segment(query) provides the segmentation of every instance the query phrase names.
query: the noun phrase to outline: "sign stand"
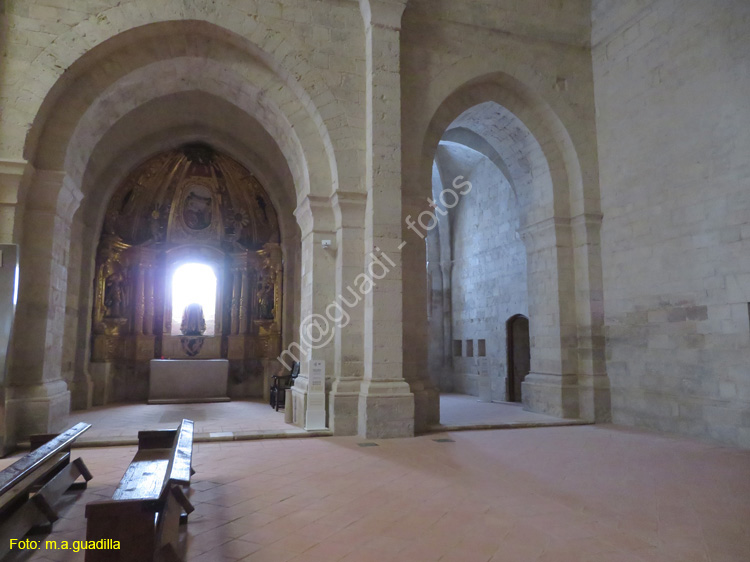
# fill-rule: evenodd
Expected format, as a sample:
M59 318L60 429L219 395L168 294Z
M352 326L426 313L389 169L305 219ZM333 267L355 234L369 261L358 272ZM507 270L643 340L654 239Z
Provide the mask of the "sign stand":
M308 431L321 430L326 429L325 390L325 361L319 360L309 360L310 369L308 385L307 405L305 429Z

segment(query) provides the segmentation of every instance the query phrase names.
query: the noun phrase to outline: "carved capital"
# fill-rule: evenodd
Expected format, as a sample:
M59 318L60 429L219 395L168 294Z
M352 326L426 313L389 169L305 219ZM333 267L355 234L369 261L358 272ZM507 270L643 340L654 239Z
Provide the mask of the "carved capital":
M324 232L333 233L335 230L335 221L331 202L329 198L314 196L307 196L302 201L297 208L294 213L300 227L303 239L315 232Z
M380 27L400 31L401 27L401 19L408 0L360 0L360 9L362 14L366 29L373 27Z
M367 193L353 192L348 193L342 192L338 192L333 195L331 199L334 215L336 229L348 228L364 227L367 198Z
M519 228L518 232L522 240L526 246L527 252L532 252L555 245L559 242L560 234L566 230L571 229L571 221L567 218L552 217L530 225Z
M19 199L19 188L24 174L28 171L34 172L32 166L25 161L0 159L0 204L8 204L12 205L17 203Z

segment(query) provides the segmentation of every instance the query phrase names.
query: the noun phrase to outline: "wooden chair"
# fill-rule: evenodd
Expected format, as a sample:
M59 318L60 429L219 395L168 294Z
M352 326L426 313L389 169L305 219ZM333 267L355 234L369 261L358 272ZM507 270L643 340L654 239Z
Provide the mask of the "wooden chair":
M86 550L85 562L151 562L180 560L176 547L178 536L179 524L187 521L187 517L194 509L188 499L190 481L192 474L192 453L194 425L192 420L184 420L176 430L141 431L138 435L139 441L138 451L126 471L111 500L87 503L85 514L87 521L86 541L109 539L119 542L119 550Z
M273 380L270 393L270 405L277 411L281 408L285 408L285 400L286 390L292 387L299 374L300 368L300 362L294 362L289 374L287 375L273 375Z
M29 531L36 528L49 532L53 523L59 518L54 506L66 490L73 488L84 488L92 476L81 458L70 461L70 452L73 442L83 433L90 428L90 424L80 423L60 434L32 436L31 441L33 450L5 469L0 474L0 559L10 551L10 538L20 539ZM84 483L74 484L79 477L83 477Z

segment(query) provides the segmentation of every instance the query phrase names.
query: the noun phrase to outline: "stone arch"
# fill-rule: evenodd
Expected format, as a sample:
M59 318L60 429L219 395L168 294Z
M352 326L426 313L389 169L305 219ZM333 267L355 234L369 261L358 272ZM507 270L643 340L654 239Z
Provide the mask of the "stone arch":
M71 256L76 262L70 270L76 278L70 281L80 288L68 291L68 301L77 299L78 322L75 327L66 327L66 350L82 342L88 343L91 330L91 291L94 275L94 257L107 203L120 182L133 168L154 154L194 142L207 143L241 163L261 181L279 214L279 222L285 263L283 289L283 345L295 338L294 331L299 316L300 294L293 289L299 286L299 228L292 213L297 205L294 180L284 155L264 127L242 108L219 96L203 91L189 90L175 92L149 101L133 109L108 126L94 146L80 184L84 198L74 221ZM74 371L76 376L89 373L90 349L76 349ZM80 388L87 383L78 381L72 397L75 408L86 408L90 401ZM180 115L193 113L195 108L207 109L206 115L184 122ZM94 404L101 402L102 398L94 395Z
M443 141L454 142L468 147L483 155L495 165L506 178L509 182L516 198L518 197L512 174L507 164L496 148L491 145L484 137L475 131L462 126L458 126L446 130L442 138Z
M591 246L598 252L598 226L594 224L601 216L586 217L586 208L598 210L598 199L584 196L584 183L578 158L570 136L559 118L547 103L517 79L505 73L493 73L470 79L456 88L442 100L424 125L423 136L413 138L414 144L404 148L411 153L404 160L412 165L404 174L406 178L404 198L408 201L425 200L431 189L432 164L438 145L446 132L466 111L489 102L495 102L513 119L529 132L533 140L532 158L544 177L535 176L528 185L534 189L527 196L528 206L522 216L520 232L526 246L529 277L529 314L532 318L532 373L524 384L530 388L525 398L527 408L560 416L605 419L606 415L595 414L597 400L590 395L588 381L581 381L579 347L603 357L603 347L591 340L581 342L581 336L600 330L599 320L591 314L593 293L587 293L596 280L587 256L575 248ZM405 313L418 312L426 292L418 276L405 276ZM525 188L514 171L513 138L506 139L504 147L482 135L495 148L509 168L519 193ZM404 258L406 268L425 262L416 245L412 244ZM590 321L577 322L582 313L591 315ZM595 230L592 244L589 227Z
M446 201L460 199L444 214L438 213L438 227L427 235L440 245L439 267L429 263L428 272L432 286L429 357L434 366L438 355L442 356L441 365L433 370L441 375L440 390L478 394L481 388L491 388L493 400L506 400L507 361L505 327L501 319L517 311L527 311L526 251L517 233L524 209L529 207L530 178L533 171L524 159L524 153L534 149L529 133L506 122L504 132L513 138L519 155L511 153L502 144L503 138L493 138L491 130L481 130L484 121L503 123L503 109L491 102L485 102L468 110L452 123L442 138L434 157L439 178L433 173L433 199L438 200L437 191L451 191L458 179L472 183L472 191L454 190L464 195L447 197ZM478 380L475 359L465 356L453 357L452 340L489 341L485 352L488 380ZM539 181L545 181L545 166L536 166ZM442 295L435 294L435 287L441 288ZM442 341L435 337L442 332ZM506 154L501 158L498 149Z
M32 124L24 151L24 156L38 168L59 170L77 158L68 148L76 146L69 141L81 128L85 112L93 111L97 99L111 112L113 103L125 107L129 103L164 94L169 89L186 89L190 87L185 81L201 82L195 77L207 73L203 86L211 81L227 97L247 106L251 97L271 114L271 119L279 122L279 141L285 152L300 170L296 179L301 199L307 194L330 195L338 186L336 159L328 130L311 98L280 64L247 39L211 23L203 21L168 21L147 24L110 37L74 61L49 91ZM315 87L325 101L331 94L321 91L322 80ZM135 100L112 99L135 95ZM159 74L159 80L153 81L153 74ZM39 62L47 59L43 52Z
M277 148L277 158L289 169L280 183L287 191L277 195L291 213L308 194L327 196L337 188L337 170L332 144L326 128L309 95L300 96L301 86L268 55L234 33L207 22L173 21L145 25L110 38L79 57L51 88L34 121L25 146L25 156L36 170L22 187L27 200L24 217L22 272L38 272L23 288L19 300L19 329L27 333L47 333L46 342L17 342L11 384L17 388L9 397L9 417L21 433L54 429L68 408L70 393L60 375L69 304L80 301L88 281L85 271L76 278L78 288L68 285L68 270L72 240L85 241L98 220L84 226L73 222L74 217L91 216L97 198L101 203L104 172L125 169L124 159L118 163L111 150L131 151L130 159L143 158L168 144L165 133L175 132L185 140L207 140L253 148L258 144L244 135L239 127L253 121ZM175 106L164 106L161 132L147 128L140 109L157 100L171 100L171 105L195 95L204 95L217 115L229 108L242 118L216 128L210 119L195 118L196 107L177 116ZM299 244L299 227L287 224L286 233ZM299 308L299 298L285 298L285 304L294 303L293 315ZM86 320L79 319L75 332L87 332ZM299 248L291 261L299 264ZM298 266L290 274L298 281ZM38 411L27 405L32 398ZM158 39L162 49L153 48ZM300 286L290 281L285 287ZM92 260L81 254L79 260Z
M291 133L293 126L286 117L273 103L263 98L256 89L244 83L240 76L227 73L223 68L210 61L206 62L195 59L181 59L164 63L155 63L134 72L134 82L125 87L114 87L102 93L82 116L73 133L63 163L64 167L75 181L82 181L88 157L109 129L131 111L152 100L193 92L201 92L218 99L231 100L231 104L246 114L254 117L269 134L284 156L292 174L297 197L310 190L310 178L307 155L299 139ZM157 78L163 73L165 64L183 66L186 70L196 65L200 65L201 73L197 77L187 74L176 83L169 84ZM155 86L147 96L138 96L136 83L155 81ZM203 120L200 115L192 115L189 120L196 122Z
M582 191L580 164L571 140L562 123L551 108L538 96L516 79L506 73L496 73L472 79L459 87L440 104L430 121L424 136L419 161L419 175L415 185L424 185L422 181L429 171L429 163L441 138L450 125L467 110L486 102L495 102L516 117L530 132L538 144L549 169L550 179L549 192L544 194L551 199L552 204L547 210L549 215L570 216L570 193ZM538 220L546 218L540 216Z

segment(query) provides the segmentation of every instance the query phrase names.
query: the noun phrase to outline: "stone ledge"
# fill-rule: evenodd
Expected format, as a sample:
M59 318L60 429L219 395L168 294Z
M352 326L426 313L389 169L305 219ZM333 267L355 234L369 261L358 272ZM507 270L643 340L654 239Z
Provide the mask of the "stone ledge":
M458 431L491 430L524 429L551 427L581 426L592 425L596 425L592 422L581 420L559 420L561 421L537 422L514 422L491 424L474 424L442 425L434 425L427 428L424 434L439 433Z

